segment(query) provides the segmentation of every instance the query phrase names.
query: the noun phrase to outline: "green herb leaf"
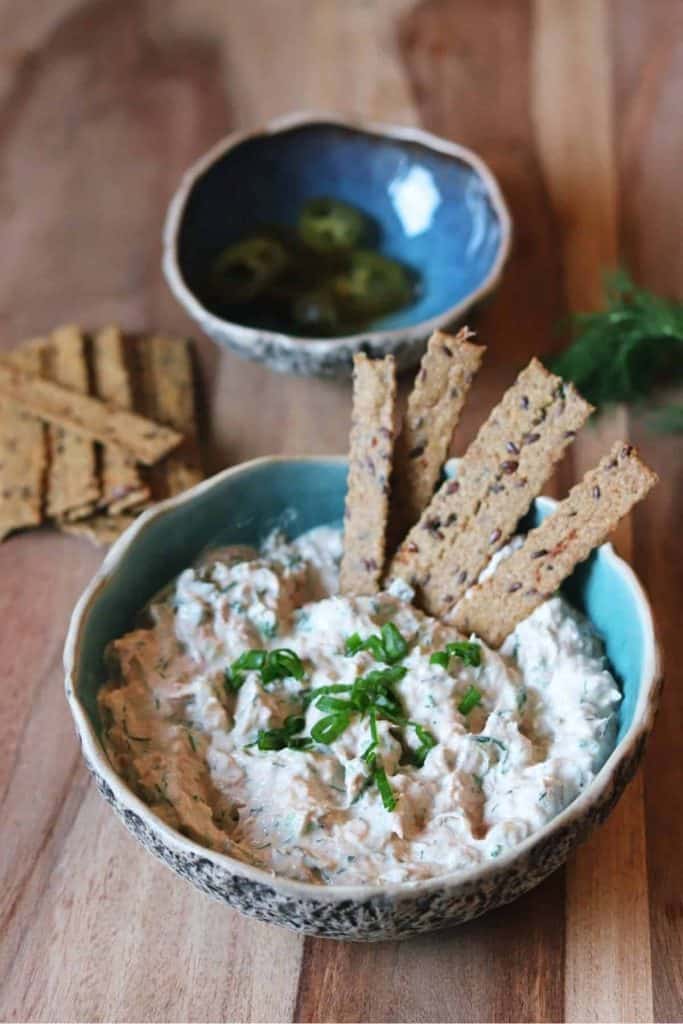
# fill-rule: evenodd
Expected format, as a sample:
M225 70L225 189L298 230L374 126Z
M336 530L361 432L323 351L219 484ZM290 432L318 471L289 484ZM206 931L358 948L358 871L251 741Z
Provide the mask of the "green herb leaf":
M377 766L374 772L374 780L379 790L384 808L389 811L393 811L396 806L396 801L385 771L383 767Z
M383 660L392 665L401 660L408 654L408 645L405 639L394 623L389 622L383 625L381 629L381 636L384 652L384 656Z
M369 714L371 739L371 742L361 756L361 758L370 768L374 768L379 740L375 711L371 710Z
M312 749L313 745L313 741L311 737L305 736L300 737L290 737L287 745L290 749L297 750L304 750L304 751Z
M470 713L474 708L482 702L482 693L474 686L471 684L458 705L458 710L461 714L466 715Z
M478 642L463 641L461 642L454 642L446 644L446 653L450 656L458 657L466 666L477 667L481 664L481 646Z
M477 667L481 664L481 646L478 642L462 641L447 643L444 650L435 652L431 655L429 660L430 664L435 664L445 669L448 669L450 657L458 657L466 666Z
M352 656L354 655L363 649L363 641L358 633L353 633L345 640L345 652L346 656Z
M417 737L420 741L420 746L415 750L414 755L415 762L418 767L422 767L430 750L436 745L437 741L431 732L424 727L417 723L411 722Z
M279 648L267 653L264 664L261 670L261 674L264 685L276 680L290 677L300 680L304 675L304 667L298 656L293 650L286 648Z
M288 735L293 735L303 730L305 726L305 718L302 716L294 714L287 717L284 722L284 729Z
M259 750L281 750L288 746L294 749L305 749L312 744L309 737L296 737L295 734L302 731L305 726L305 717L296 714L286 717L283 726L267 730L258 730L256 744Z
M262 669L266 659L266 651L259 649L252 649L241 654L224 673L226 689L234 693L238 692L244 681L246 672L254 670L259 671Z
M341 699L333 696L326 695L319 698L316 704L317 708L322 711L328 711L332 712L341 711L351 711L353 707L352 703L348 700Z
M650 397L663 377L668 385L683 379L683 305L665 300L644 289L638 287L624 270L605 275L606 307L602 311L575 316L573 322L574 341L552 362L551 368L562 377L575 383L585 398L599 409L615 402L631 403Z
M259 750L264 751L275 751L280 750L287 746L288 737L284 729L280 728L275 728L267 730L259 729L256 744Z
M312 690L304 691L300 696L305 706L309 705L313 700L322 695L337 693L350 692L352 688L351 685L343 684L331 684L316 688Z
M322 718L315 723L311 730L311 736L317 742L324 744L330 744L340 736L348 726L350 722L350 715L345 712L338 712Z
M381 629L381 635L373 634L363 640L358 633L351 634L345 641L345 652L346 656L352 656L361 651L367 650L371 652L376 660L392 665L404 658L408 652L408 644L394 623L385 623Z

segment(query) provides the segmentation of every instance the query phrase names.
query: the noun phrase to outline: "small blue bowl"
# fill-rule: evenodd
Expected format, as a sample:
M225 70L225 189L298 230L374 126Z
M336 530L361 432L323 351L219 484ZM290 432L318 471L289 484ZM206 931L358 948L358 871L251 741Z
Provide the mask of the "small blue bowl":
M570 598L587 613L605 640L607 654L623 691L617 745L592 783L551 822L496 860L456 875L445 875L412 884L353 886L323 886L281 878L208 849L174 831L152 812L112 769L101 745L96 693L107 676L103 658L107 643L130 629L140 608L210 543L257 543L278 525L294 536L315 526L342 520L347 465L343 458L265 458L229 469L144 513L113 546L73 613L65 650L66 693L81 742L83 755L100 791L137 839L180 875L203 891L248 915L309 934L349 940L397 939L469 920L526 892L563 863L572 848L608 815L638 765L653 721L660 689L660 666L650 606L633 572L606 544L575 572L566 588ZM556 503L541 497L521 527L525 528L547 515Z
M271 123L257 133L232 135L223 140L188 171L170 205L164 232L164 272L174 294L207 335L250 359L262 361L279 371L331 376L348 375L354 353L360 349L377 356L393 352L401 369L416 364L431 331L456 321L495 287L501 274L510 246L510 218L498 185L489 169L473 152L418 129L348 123L326 115L294 115ZM363 210L379 227L378 249L412 268L419 280L415 302L405 308L376 320L363 332L336 338L305 338L226 320L210 309L205 295L207 271L222 248L252 232L260 223L293 226L301 206L308 199L323 196L344 200Z

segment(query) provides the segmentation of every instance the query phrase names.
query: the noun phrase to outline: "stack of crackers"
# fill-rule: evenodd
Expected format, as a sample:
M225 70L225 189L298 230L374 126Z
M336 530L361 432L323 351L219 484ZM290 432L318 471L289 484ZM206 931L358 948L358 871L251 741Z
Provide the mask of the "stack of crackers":
M414 587L416 603L432 615L454 624L465 634L474 633L497 648L516 626L553 593L595 546L601 545L622 517L649 492L657 479L630 444L619 441L542 524L528 533L521 547L501 562L483 583L477 579L497 550L505 545L593 409L576 390L533 359L489 415L459 463L457 477L436 486L471 383L481 363L485 349L473 344L466 328L454 337L438 331L430 338L408 405L402 428L397 427L395 364L391 356L373 362L362 354L355 357L353 410L341 588L347 594L371 594L396 577ZM397 544L387 560L387 536Z
M154 501L176 494L202 479L196 412L194 360L189 341L160 335L125 337L117 326L109 326L88 335L75 325L60 327L49 336L33 339L4 354L0 362L0 539L17 530L51 522L62 531L84 536L100 546L111 543L142 509Z

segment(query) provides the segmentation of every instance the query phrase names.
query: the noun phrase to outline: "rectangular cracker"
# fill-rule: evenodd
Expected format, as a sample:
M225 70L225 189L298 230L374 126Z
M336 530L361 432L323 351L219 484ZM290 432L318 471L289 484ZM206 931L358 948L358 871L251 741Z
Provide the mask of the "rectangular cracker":
M592 409L571 385L566 385L533 358L488 417L459 464L457 480L445 481L395 555L388 575L404 578L416 588L417 599L429 613L443 618L475 580L496 550L506 543L515 528Z
M587 558L592 549L603 543L622 517L639 501L643 499L657 481L656 475L640 460L633 446L618 441L607 456L576 485L550 516L528 534L522 546L497 566L492 576L475 586L455 610L454 623L465 634L475 633L491 646L498 647L519 623L528 617L539 604L552 595L578 564Z
M24 409L9 401L1 401L0 406L0 540L15 530L39 525L42 520L42 510L45 476L47 465L47 448L44 424ZM39 375L42 371L42 362L47 342L43 339L34 339L4 357L12 364L28 373Z
M354 358L353 403L349 459L349 471L345 513L344 543L340 577L340 589L343 594L369 594L377 591L384 566L390 480L396 421L396 382L394 357L371 361L365 354L359 353Z
M48 429L50 456L47 492L47 515L56 519L78 519L89 515L93 512L100 494L95 446L90 440L62 426L52 423ZM47 355L46 375L52 380L73 392L87 394L89 390L88 370L85 352L85 339L81 330L73 324L56 329L53 333Z
M98 397L122 409L133 409L132 389L125 357L124 339L119 327L109 326L98 331L92 338L92 360L95 392ZM111 516L143 504L149 498L150 492L148 485L143 481L134 458L119 448L110 445L103 448L101 463L101 477L102 493L99 505L106 508Z
M76 393L51 381L43 380L19 370L4 360L0 360L0 394L22 406L40 418L67 429L89 440L119 446L145 465L152 465L182 442L181 434L132 412L119 409L94 397Z
M418 519L432 497L473 378L480 366L485 348L469 343L474 334L466 326L454 336L437 330L431 335L409 398L402 429L396 444L392 482L392 519L396 524L396 531L406 532Z
M85 538L97 547L109 547L136 518L132 513L123 513L118 515L101 514L76 521L62 521L58 524L60 531L75 536Z
M153 477L155 497L159 499L175 495L193 486L203 479L200 451L195 396L194 362L191 342L187 339L160 335L154 335L140 340L138 348L144 409L146 414L158 422L178 430L184 437L182 445L154 468Z

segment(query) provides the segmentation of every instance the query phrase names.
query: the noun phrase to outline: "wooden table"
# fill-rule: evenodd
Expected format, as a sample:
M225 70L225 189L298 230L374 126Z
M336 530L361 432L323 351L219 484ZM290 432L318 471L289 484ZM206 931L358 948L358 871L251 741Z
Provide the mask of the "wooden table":
M680 298L683 282L682 220L683 2L677 0L98 0L0 0L0 207L2 211L0 305L4 347L65 321L192 331L160 274L160 232L165 207L182 171L223 133L296 108L321 108L425 127L478 149L501 180L516 224L515 249L503 286L475 324L490 353L458 439L460 447L525 360L552 347L558 318L600 302L600 270L623 258L642 283ZM661 475L661 485L617 536L653 598L669 681L645 765L607 825L558 872L525 898L468 926L403 944L345 945L303 938L241 917L201 896L141 850L99 798L81 763L62 689L61 650L72 605L101 558L86 543L45 531L13 538L0 549L0 803L0 1018L17 1020L473 1021L680 1020L683 1013L683 721L681 597L683 504L681 442L651 435L642 420L620 410L578 441L554 485L561 492L615 436L630 436ZM349 409L348 386L275 376L199 340L211 417L210 458L212 469L269 452L339 452L345 449Z

